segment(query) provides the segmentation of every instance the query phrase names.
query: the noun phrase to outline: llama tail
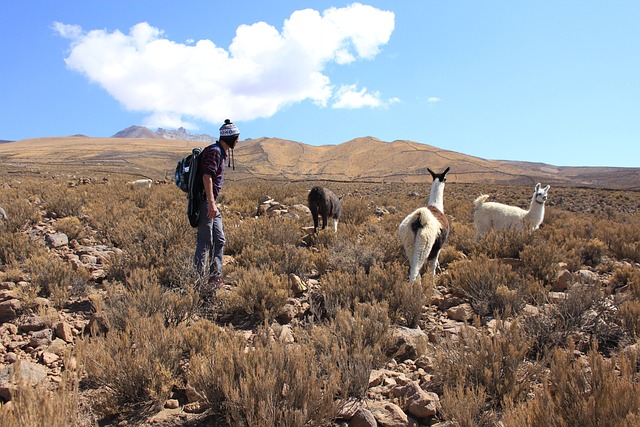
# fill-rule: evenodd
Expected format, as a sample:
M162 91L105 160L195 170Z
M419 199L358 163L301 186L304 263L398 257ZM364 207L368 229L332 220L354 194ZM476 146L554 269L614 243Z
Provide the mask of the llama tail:
M419 277L421 268L426 260L429 251L433 245L433 236L429 233L423 233L423 228L428 225L429 217L428 210L422 209L419 214L415 216L412 223L413 239L413 250L412 259L410 259L410 277L409 279L411 282L415 280Z
M482 206L482 205L489 197L490 196L485 194L480 196L474 200L474 209L477 209Z

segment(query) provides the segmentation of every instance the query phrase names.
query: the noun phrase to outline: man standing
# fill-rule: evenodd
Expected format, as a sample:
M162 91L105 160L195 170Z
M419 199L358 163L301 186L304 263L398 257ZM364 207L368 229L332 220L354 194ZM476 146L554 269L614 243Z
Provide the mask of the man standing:
M200 161L198 171L202 181L202 203L200 203L200 215L197 227L197 241L194 262L195 267L201 274L209 276L208 284L218 288L223 284L222 277L223 248L226 243L220 210L215 203L223 185L227 152L231 149L231 156L239 135L239 129L227 118L220 129L220 136L219 140L205 148L200 155Z

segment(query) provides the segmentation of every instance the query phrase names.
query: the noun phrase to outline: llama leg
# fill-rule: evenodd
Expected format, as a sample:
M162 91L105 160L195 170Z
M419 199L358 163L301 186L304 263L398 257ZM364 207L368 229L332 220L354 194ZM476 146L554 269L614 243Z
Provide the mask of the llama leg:
M334 218L333 219L333 224L334 232L337 232L338 220Z
M309 207L312 215L314 226L314 233L317 233L318 231L319 222L318 217L318 209L316 205L313 205Z
M414 246L413 257L411 261L410 280L412 282L417 279L420 275L420 271L424 264L428 253L427 246L430 248L432 244L428 241L426 242L422 240L422 236L418 234L416 237L415 245Z

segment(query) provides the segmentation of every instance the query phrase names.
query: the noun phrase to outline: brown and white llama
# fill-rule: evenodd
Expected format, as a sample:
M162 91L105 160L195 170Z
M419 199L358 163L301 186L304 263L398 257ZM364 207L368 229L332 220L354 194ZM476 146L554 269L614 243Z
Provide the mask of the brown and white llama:
M438 256L449 235L449 223L443 208L443 195L447 173L451 168L447 167L442 173L437 174L427 168L433 179L433 181L427 206L419 208L407 216L401 223L398 229L398 234L410 264L409 282L415 281L420 275L420 271L426 261L429 261L428 268L433 280L438 263Z

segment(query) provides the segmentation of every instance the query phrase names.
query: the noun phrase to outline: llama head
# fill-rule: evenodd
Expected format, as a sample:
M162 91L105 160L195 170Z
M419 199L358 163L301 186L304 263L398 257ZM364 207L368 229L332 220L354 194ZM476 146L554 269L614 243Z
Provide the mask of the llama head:
M535 190L533 196L533 200L538 203L543 205L546 201L548 196L548 191L550 188L549 184L546 187L542 188L540 183L536 183Z
M443 206L443 196L444 188L446 180L446 175L450 169L448 166L443 172L438 174L434 173L431 169L427 168L433 179L428 204L430 206L434 206L442 212L444 211Z
M450 169L450 167L447 167L442 173L438 174L434 173L430 168L427 168L428 171L431 175L435 183L436 179L443 183L446 181L446 175Z

